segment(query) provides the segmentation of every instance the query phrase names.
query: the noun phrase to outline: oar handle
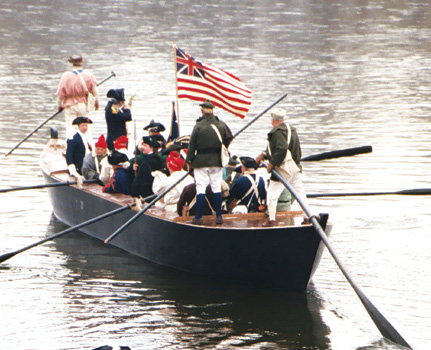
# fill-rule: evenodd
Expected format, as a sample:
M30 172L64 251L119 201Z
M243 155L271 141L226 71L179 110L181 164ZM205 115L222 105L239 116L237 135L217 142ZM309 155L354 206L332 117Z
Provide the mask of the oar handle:
M384 192L371 192L337 193L329 193L311 194L307 194L308 199L309 198L334 197L358 196L366 196L389 195L431 195L431 188L426 188L422 189L417 189L403 190L391 192L390 191Z
M41 123L39 126L26 136L18 143L8 152L5 155L6 158L8 156L16 149L29 138L36 132L44 125L49 121L55 117L60 113L62 112L62 109L61 109L54 114ZM99 86L111 78L116 76L116 75L113 70L110 75L97 84L97 86Z

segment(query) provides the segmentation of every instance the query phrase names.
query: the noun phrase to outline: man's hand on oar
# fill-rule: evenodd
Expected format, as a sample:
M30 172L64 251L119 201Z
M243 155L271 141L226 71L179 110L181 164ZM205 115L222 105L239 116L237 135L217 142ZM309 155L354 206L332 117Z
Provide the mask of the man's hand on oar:
M27 135L19 142L8 152L4 155L7 157L8 156L23 143L29 138L36 132L44 125L49 121L55 117L62 112L63 108L59 107L57 112L43 121L42 123ZM110 75L101 81L97 86L99 86L112 77L116 77L116 74L112 71Z

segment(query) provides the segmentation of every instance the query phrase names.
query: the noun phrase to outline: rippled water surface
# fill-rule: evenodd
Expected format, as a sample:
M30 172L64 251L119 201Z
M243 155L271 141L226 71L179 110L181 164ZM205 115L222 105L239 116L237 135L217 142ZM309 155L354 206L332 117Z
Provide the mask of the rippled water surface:
M431 106L429 102L431 63L430 7L427 1L212 1L209 5L190 1L97 1L86 2L5 0L0 9L0 82L3 92L0 101L0 154L4 154L55 111L55 91L62 72L69 68L66 57L80 52L99 81L114 71L118 75L101 86L99 92L104 97L109 88L125 87L127 97L136 92L132 113L140 131L153 118L169 126L172 101L176 100L172 42L196 57L238 75L254 93L250 115L244 121L218 110L218 114L235 132L284 93L288 94L281 105L288 110L289 122L298 128L304 155L372 144L374 152L354 157L304 163L304 182L307 193L376 192L431 187ZM105 344L129 346L133 349L401 349L384 340L327 251L307 293L297 294L221 285L163 269L76 232L15 256L0 266L0 333L2 348L29 349L92 349ZM431 346L431 281L430 196L389 195L309 199L313 213L328 212L334 225L330 241L357 284L414 349L428 350ZM2 225L1 254L21 248L66 228L54 218L45 189L0 194ZM59 115L8 156L0 159L0 183L2 188L43 183L39 167L39 155L48 137L48 126L55 126L64 135L63 116ZM255 156L265 145L266 134L270 129L269 117L264 116L234 140L231 149L235 154ZM179 105L181 134L189 134L199 112L196 102L182 100ZM103 111L92 113L94 135L105 132Z

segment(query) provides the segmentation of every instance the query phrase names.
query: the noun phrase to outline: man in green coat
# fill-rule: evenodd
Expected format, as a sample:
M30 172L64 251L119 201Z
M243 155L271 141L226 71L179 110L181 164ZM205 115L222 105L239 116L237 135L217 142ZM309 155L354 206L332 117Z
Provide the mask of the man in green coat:
M307 203L306 194L303 188L301 174L302 169L300 164L301 156L301 149L299 139L295 128L285 123L284 120L286 113L283 109L277 107L271 115L271 120L273 128L268 134L268 146L266 152L261 153L255 160L259 164L265 159L270 159L267 168L268 174L274 169L290 183L304 203ZM285 188L283 184L272 174L270 180L267 192L267 202L269 217L268 221L263 224L264 227L268 227L277 226L276 215L277 202L281 194Z
M221 146L220 137L224 146L228 147L233 138L229 127L216 116L213 113L214 106L208 99L205 103L200 104L202 115L197 121L191 135L187 153L186 162L189 168L194 169L194 175L197 189L196 208L196 213L194 218L191 222L198 225L203 225L202 214L205 202L205 190L209 184L214 194L214 200L213 207L216 212L216 224L223 224L221 212L222 202L221 183L223 175L221 160Z

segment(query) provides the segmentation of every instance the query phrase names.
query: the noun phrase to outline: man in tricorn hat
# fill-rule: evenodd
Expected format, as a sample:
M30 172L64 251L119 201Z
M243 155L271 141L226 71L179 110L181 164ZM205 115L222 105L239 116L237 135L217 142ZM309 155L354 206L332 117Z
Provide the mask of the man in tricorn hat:
M126 122L131 121L132 117L130 105L125 101L124 89L123 88L119 89L110 89L107 94L107 97L110 98L105 108L105 118L107 125L107 141L108 147L112 152L114 149L114 141L123 136L127 136L127 131Z
M131 172L126 168L124 168L128 166L128 157L124 154L117 151L113 151L111 155L108 156L108 163L113 167L114 172L108 184L107 184L102 188L102 192L109 193L122 193L128 195L131 193L131 188L133 180L133 176Z
M160 123L153 120L152 119L148 125L144 127L144 130L149 132L149 136L150 136L154 137L159 144L162 149L166 147L166 140L162 134L160 133L166 130L165 129L164 125Z
M57 98L58 109L63 110L66 121L66 138L74 134L75 130L72 123L75 118L81 116L87 116L90 111L87 107L88 95L90 93L94 95L95 99L95 103L94 107L97 111L99 107L99 98L97 90L97 82L93 74L89 71L83 69L83 60L81 56L77 55L73 55L67 61L73 65L72 71L63 72L56 94Z
M224 146L228 147L233 138L229 127L217 117L213 114L214 105L207 99L205 103L200 104L202 115L197 121L194 127L191 135L187 153L186 162L189 168L193 168L197 188L196 209L195 217L191 222L192 224L203 225L202 215L205 201L205 190L209 184L214 194L214 203L213 207L216 213L216 224L223 224L222 214L221 216L222 200L221 185L223 174L223 170L221 162L221 147L220 137Z
M91 153L91 147L88 141L87 137L88 125L93 123L88 117L81 116L76 118L75 118L72 124L77 126L78 130L75 135L71 136L67 141L66 156L66 161L68 166L69 174L75 177L79 186L81 189L83 184L82 171L83 162L85 155Z

